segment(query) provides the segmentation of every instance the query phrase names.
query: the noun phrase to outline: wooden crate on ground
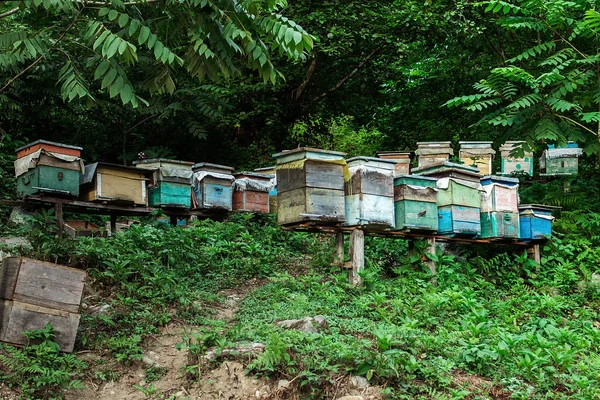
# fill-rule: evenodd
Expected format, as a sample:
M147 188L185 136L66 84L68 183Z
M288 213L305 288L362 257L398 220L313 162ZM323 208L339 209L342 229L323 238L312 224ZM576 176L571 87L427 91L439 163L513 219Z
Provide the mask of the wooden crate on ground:
M75 196L79 195L79 177L83 170L83 165L79 156L82 148L58 143L42 141L41 140L17 149L17 158L14 163L17 180L17 194L22 197L27 195L44 194Z
M501 175L522 174L526 174L533 177L533 153L529 151L519 150L517 149L526 143L523 141L507 141L500 147L501 157Z
M138 168L98 162L86 166L85 174L80 177L81 191L80 199L87 201L104 201L108 202L133 204L140 206L147 206L148 202L147 191L147 183L150 179L152 175L152 171L144 170Z
M42 329L50 322L56 331L56 341L64 352L72 352L79 321L79 313L86 275L85 271L31 259L18 257L10 257L3 260L0 272L0 341L18 345L23 345L27 343L27 338L21 333L27 330Z
M388 160L392 160L396 162L395 169L395 176L410 174L412 157L415 154L412 152L378 152L377 154L379 158Z
M524 240L541 240L550 237L552 233L552 223L555 219L551 213L561 208L551 206L532 204L519 205L520 227L520 238Z
M495 152L492 147L493 142L489 141L459 141L460 147L459 158L465 165L478 168L483 175L490 175L493 173L492 166L493 159Z
M106 236L106 232L99 226L95 224L88 221L82 220L65 220L64 225L64 229L66 234L72 237L93 237Z
M481 206L481 212L482 238L502 238L515 239L519 237L518 189L519 187L519 180L515 178L496 176L486 176L481 179L482 189L483 187Z
M394 180L395 229L400 230L404 229L433 232L438 230L438 219L436 178L413 175L398 175Z
M363 226L373 228L390 228L394 226L394 190L393 185L395 161L369 157L356 157L346 160L351 177L349 181L345 183L345 226Z
M582 149L575 143L571 142L564 147L557 147L553 145L548 145L548 149L544 151L540 160L540 176L564 176L577 175L578 171L578 159L583 153Z
M278 191L278 224L283 225L288 225L306 222L321 224L337 224L345 222L344 174L347 169L344 157L345 153L308 148L298 148L293 150L285 151L274 155L277 164L276 168Z
M253 171L255 172L267 175L270 177L271 186L271 190L269 192L269 212L272 213L277 212L277 192L276 171L275 166L271 166L269 167L258 168Z
M449 160L450 156L454 154L450 141L445 141L441 142L417 142L418 149L414 152L418 157L418 168L423 168L433 164L437 164Z
M193 162L165 159L147 159L134 162L133 164L138 168L153 171L152 178L148 186L148 204L152 207L178 207L191 208L191 201L192 193L191 186L193 173L192 168L194 164Z
M269 213L269 193L272 187L270 175L256 173L256 172L243 171L234 174L235 180L233 184L233 210L265 213Z
M234 167L202 162L194 165L193 170L194 173L192 178L193 196L194 208L223 210L232 211L232 187L234 179L233 175Z

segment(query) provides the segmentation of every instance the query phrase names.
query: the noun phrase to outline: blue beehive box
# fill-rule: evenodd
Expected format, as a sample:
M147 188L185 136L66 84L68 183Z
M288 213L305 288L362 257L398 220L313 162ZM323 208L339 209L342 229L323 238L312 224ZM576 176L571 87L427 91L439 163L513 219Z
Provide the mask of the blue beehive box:
M552 233L552 223L555 218L551 215L554 210L560 209L560 207L555 207L543 205L528 204L519 206L520 228L520 239L527 240L541 240L550 237Z
M202 162L194 165L192 169L194 173L192 177L192 197L194 208L203 209L216 209L232 211L232 197L233 191L232 186L234 179L233 174L234 168L227 166Z

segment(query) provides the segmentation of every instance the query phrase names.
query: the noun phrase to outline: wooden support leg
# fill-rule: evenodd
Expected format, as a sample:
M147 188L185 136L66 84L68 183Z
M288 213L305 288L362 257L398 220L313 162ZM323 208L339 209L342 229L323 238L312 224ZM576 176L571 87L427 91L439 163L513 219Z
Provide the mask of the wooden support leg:
M430 270L433 276L435 276L437 272L436 264L435 261L431 260L427 258L424 262ZM436 253L436 249L435 238L427 238L428 245L428 249L427 252L432 254L435 255Z
M337 266L342 267L344 264L345 253L344 250L344 236L342 232L337 232L336 234L335 241L335 245L334 260L332 266Z
M64 228L64 223L63 210L62 203L56 203L55 206L55 216L57 220L58 236L61 237L63 236Z
M540 262L541 264L541 258L540 245L538 244L534 244L533 246L527 249L527 251L529 258L533 260L539 264Z
M170 218L170 224L173 226L177 226L178 220L177 216L171 215Z
M349 280L351 285L357 286L361 286L363 282L359 274L364 268L364 230L357 229L352 231L350 238L350 261L352 268L349 272Z
M116 232L116 221L117 217L115 214L111 214L110 217L110 233L112 237Z

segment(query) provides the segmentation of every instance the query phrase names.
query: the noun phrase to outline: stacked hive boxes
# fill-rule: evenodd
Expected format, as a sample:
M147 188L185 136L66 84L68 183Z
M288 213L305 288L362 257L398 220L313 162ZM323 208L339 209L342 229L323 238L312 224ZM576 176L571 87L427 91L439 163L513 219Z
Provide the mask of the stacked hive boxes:
M493 142L479 141L459 141L460 147L459 158L465 165L474 167L479 169L482 174L486 175L490 175L493 173L492 166L493 157L495 152L492 147Z
M515 178L496 176L487 176L481 179L482 189L483 187L481 206L481 237L486 238L519 238L519 221L518 196L519 180Z
M276 173L275 166L268 167L260 168L253 170L255 172L266 175L270 177L271 188L269 192L269 208L270 212L277 212L277 190Z
M194 208L205 209L214 209L232 211L232 188L234 179L233 174L234 168L227 166L203 162L194 165L192 178L193 198Z
M411 164L411 152L378 152L377 154L379 158L389 160L393 160L396 164L394 169L395 173L395 176L404 175L410 174Z
M269 213L269 192L272 186L271 179L269 175L246 171L242 171L234 174L235 180L233 184L233 202L232 204L233 210L255 212Z
M412 175L398 175L394 180L394 195L395 229L401 230L438 231L438 219L436 178Z
M454 154L450 141L443 142L417 142L418 149L414 152L418 157L418 168L421 169L433 165L448 161L450 157Z
M17 159L14 164L17 181L17 193L20 197L28 195L41 194L53 194L77 197L79 193L79 178L84 169L80 157L82 148L43 140L39 140L17 149Z
M153 171L153 175L148 187L148 204L152 207L180 207L191 208L191 180L193 173L192 168L195 163L183 161L164 159L147 159L134 162L137 168Z

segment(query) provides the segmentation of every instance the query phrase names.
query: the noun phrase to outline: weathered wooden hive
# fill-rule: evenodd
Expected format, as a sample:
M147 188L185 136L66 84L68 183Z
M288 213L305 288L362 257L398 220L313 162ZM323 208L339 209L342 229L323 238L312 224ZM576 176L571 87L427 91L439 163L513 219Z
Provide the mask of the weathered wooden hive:
M437 178L414 175L398 175L394 180L394 200L395 222L395 229L400 230L433 231L438 231L438 222L437 191L436 186Z
M438 164L449 160L450 156L454 154L450 141L445 141L441 142L417 142L418 149L414 152L418 157L418 168L424 168L430 165Z
M394 190L393 186L395 161L369 157L355 157L347 160L348 167L351 177L349 181L345 183L345 215L346 219L345 226L365 226L373 228L390 228L394 226Z
M289 225L308 222L319 224L336 224L345 222L345 206L344 183L346 164L344 159L345 153L309 148L298 148L293 150L286 151L273 155L276 160L277 189L278 203L278 223L282 225Z
M551 206L532 204L519 205L520 227L520 238L527 241L530 240L542 240L551 236L552 232L552 222L556 219L552 216L552 212L560 208Z
M483 190L481 198L481 238L504 238L515 239L519 237L519 220L518 197L519 180L515 178L496 176L485 176L481 180Z
M85 173L81 175L80 184L80 199L87 201L99 201L117 203L132 204L138 206L148 206L147 183L152 175L152 171L138 168L99 162L91 164L85 166Z
M225 210L232 211L232 187L234 179L233 174L234 168L222 165L203 162L193 165L193 173L192 182L193 192L193 207L201 209Z
M438 233L453 236L477 236L481 234L480 212L481 202L481 187L480 180L481 176L478 169L455 163L445 162L414 171L414 174L438 178L436 185L438 190L437 199L439 221L438 222Z
M395 176L410 174L412 155L414 154L411 152L378 152L377 154L379 158L388 160L392 160L396 162L395 169Z
M148 204L152 207L180 207L191 208L191 187L193 171L192 172L193 162L164 159L147 159L134 162L134 165L138 168L146 170L151 170L153 174L148 186Z
M72 352L74 345L80 317L79 313L86 275L85 271L31 259L18 257L8 257L3 260L0 269L0 341L18 345L25 345L29 341L22 333L26 331L44 328L49 322L54 329L56 334L56 342L64 352Z
M276 171L275 166L269 166L271 167L258 168L253 171L255 172L267 175L270 177L271 187L269 194L269 212L274 213L272 212L277 212L277 192Z
M504 175L519 174L523 173L533 177L533 153L529 151L520 150L523 156L514 154L516 149L524 144L524 141L507 141L500 147L501 157L501 174Z
M14 163L17 180L17 196L22 196L38 194L49 194L71 196L76 197L79 193L79 178L84 169L80 156L82 148L75 146L41 140L39 140L17 149L17 158Z
M459 143L460 147L459 154L460 159L465 165L478 168L483 175L490 175L493 173L492 166L493 158L496 152L492 147L493 142L489 141L460 141Z
M265 213L269 213L269 193L272 187L270 175L247 171L243 171L234 174L235 181L233 183L233 210Z
M540 176L578 175L578 159L583 153L576 143L570 142L564 147L556 147L555 145L549 144L547 150L545 150L540 159Z

